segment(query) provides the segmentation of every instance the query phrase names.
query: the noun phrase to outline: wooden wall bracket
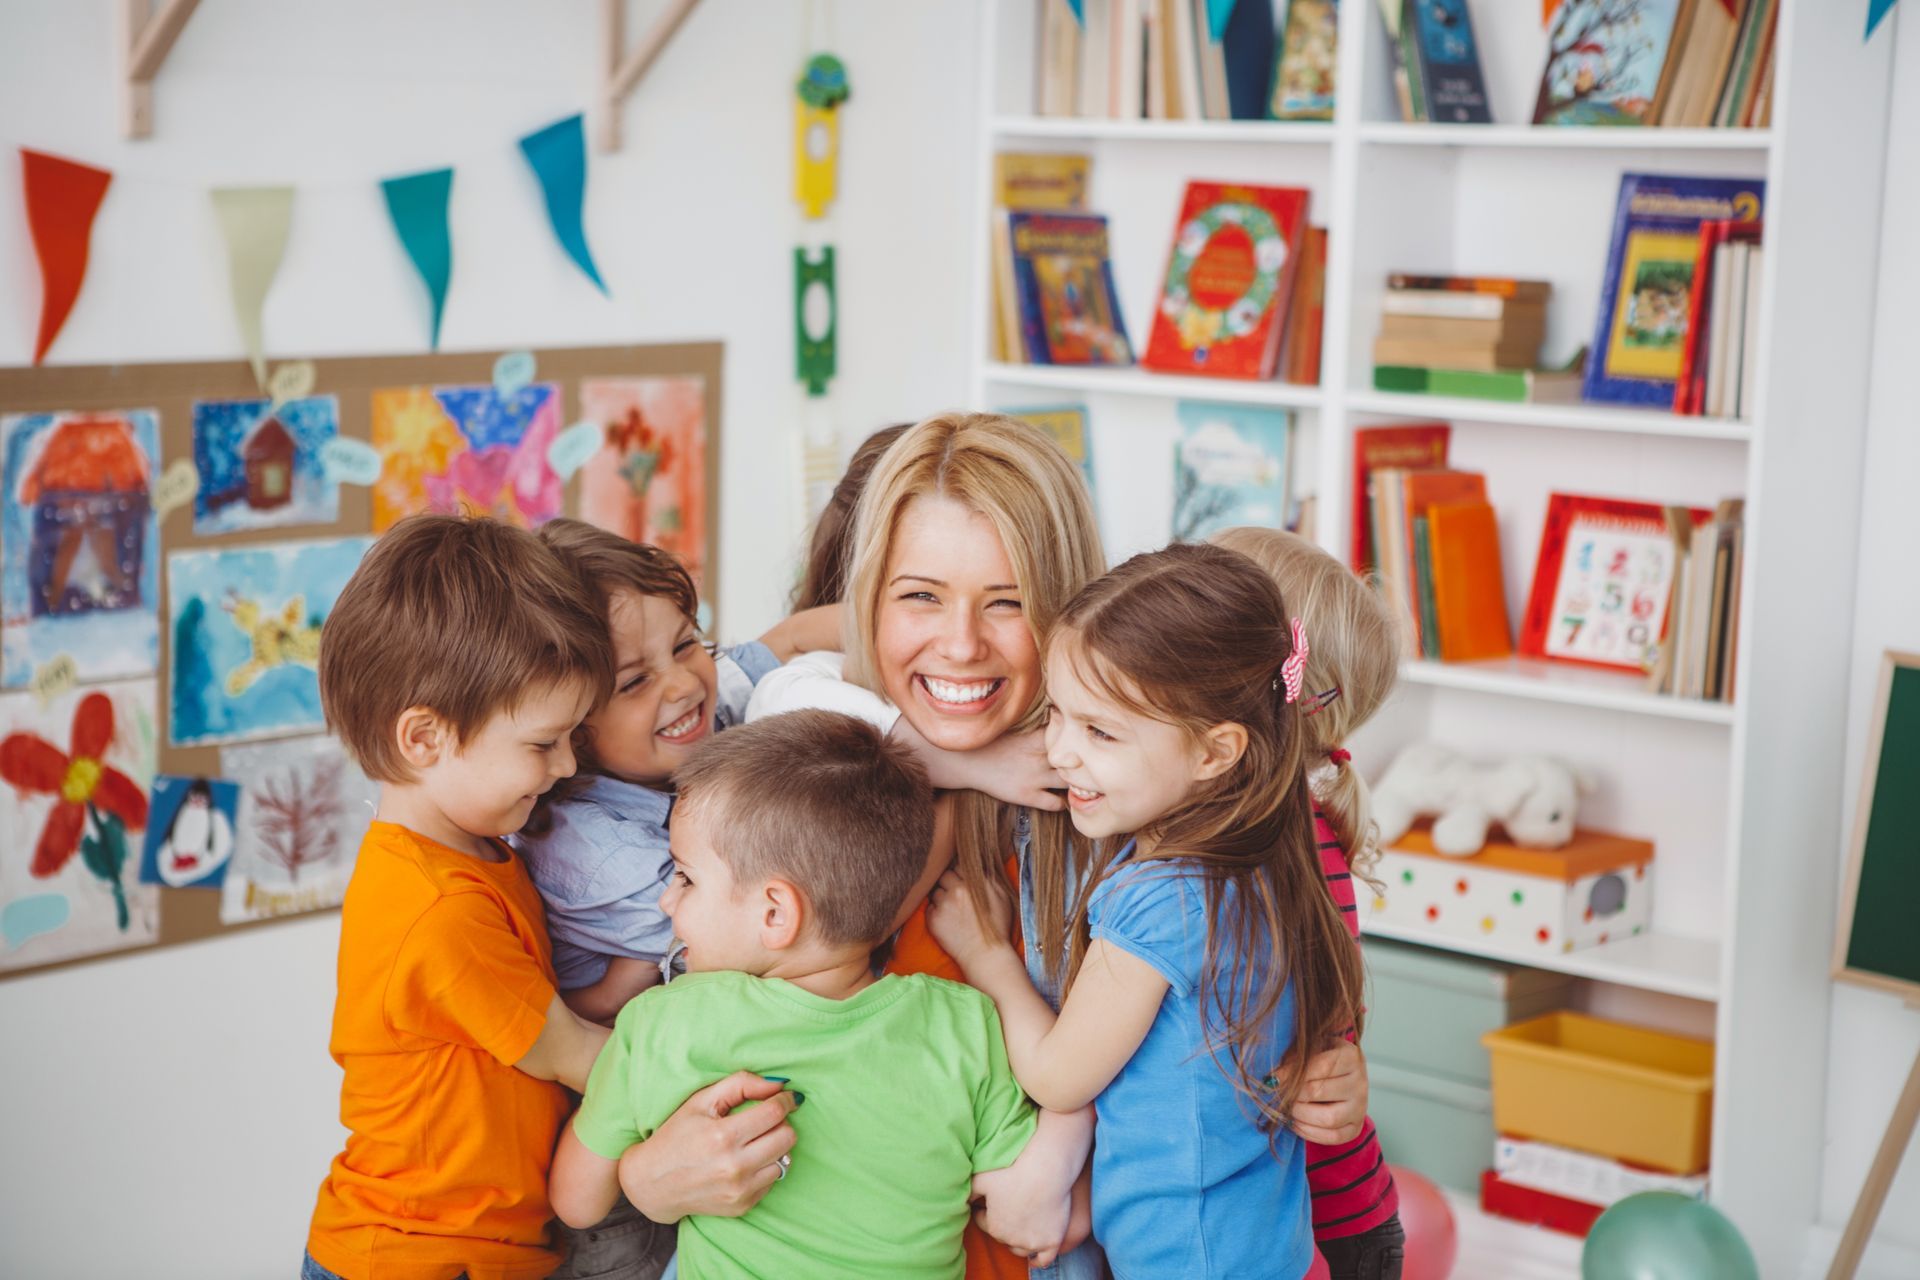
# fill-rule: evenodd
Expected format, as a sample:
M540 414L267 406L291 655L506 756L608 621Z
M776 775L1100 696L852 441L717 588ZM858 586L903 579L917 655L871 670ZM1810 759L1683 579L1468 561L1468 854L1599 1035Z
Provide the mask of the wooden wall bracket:
M117 0L116 48L122 71L122 136L131 139L151 137L153 128L152 82L200 0L164 0L158 12L152 14L149 0Z
M595 150L604 153L617 152L621 145L621 106L695 7L699 0L672 0L631 53L624 52L625 0L601 0L603 60L598 117L594 130Z

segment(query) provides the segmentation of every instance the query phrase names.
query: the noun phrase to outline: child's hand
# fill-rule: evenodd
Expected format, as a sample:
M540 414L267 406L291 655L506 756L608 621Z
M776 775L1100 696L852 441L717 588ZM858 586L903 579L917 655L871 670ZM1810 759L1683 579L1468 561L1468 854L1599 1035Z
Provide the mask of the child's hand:
M1092 1231L1090 1193L1091 1175L1091 1164L1087 1163L1074 1183L1071 1194L1071 1209L1068 1228L1060 1246L1060 1254L1071 1252L1091 1237Z
M1355 1042L1342 1041L1308 1060L1303 1084L1291 1110L1292 1128L1301 1139L1323 1146L1339 1146L1360 1135L1367 1115L1368 1081L1363 1054Z
M1046 1171L1018 1164L973 1176L974 1195L985 1198L975 1213L976 1226L1037 1267L1053 1264L1058 1254L1074 1246L1066 1242L1072 1228L1078 1182L1061 1187L1057 1178L1033 1176Z
M987 888L985 903L987 922L983 924L974 895L957 872L950 870L943 875L931 893L926 918L928 928L935 941L965 970L972 970L980 960L999 949L1011 950L1012 905L1006 893L997 885Z
M1054 812L1064 808L1063 781L1047 761L1043 730L1004 735L991 744L971 751L957 752L935 747L917 732L904 715L895 724L890 737L909 746L918 760L927 768L931 784L942 790L976 790L1006 803Z

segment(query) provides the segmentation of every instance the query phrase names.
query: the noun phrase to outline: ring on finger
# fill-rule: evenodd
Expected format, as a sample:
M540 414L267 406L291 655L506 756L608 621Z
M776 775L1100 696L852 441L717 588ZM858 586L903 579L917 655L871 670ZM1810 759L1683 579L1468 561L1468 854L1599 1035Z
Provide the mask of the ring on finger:
M775 1163L778 1170L776 1181L784 1180L791 1166L791 1155L782 1154Z

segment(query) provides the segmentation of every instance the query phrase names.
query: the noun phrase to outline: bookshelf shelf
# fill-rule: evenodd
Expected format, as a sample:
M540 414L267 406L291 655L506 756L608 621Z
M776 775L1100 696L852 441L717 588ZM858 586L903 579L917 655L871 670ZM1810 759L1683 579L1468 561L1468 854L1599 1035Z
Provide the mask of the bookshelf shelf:
M1697 151L1765 153L1771 147L1771 129L1719 128L1619 128L1539 127L1528 125L1464 125L1384 122L1359 125L1359 138L1362 145L1372 147L1458 147L1596 151Z
M1408 660L1401 665L1401 679L1413 685L1470 691L1622 713L1719 725L1732 725L1736 717L1736 704L1645 693L1639 680L1629 675L1521 657L1484 662L1448 663L1426 660Z
M1132 367L1103 367L989 363L981 372L987 382L1050 388L1081 393L1173 398L1214 402L1314 408L1325 402L1322 388L1278 382L1168 375Z
M1383 938L1472 955L1688 999L1713 1002L1719 999L1721 948L1716 941L1651 933L1566 953L1546 954L1534 948L1504 946L1479 940L1441 935L1421 929L1363 917L1362 936Z
M1511 403L1496 401L1373 391L1349 391L1346 406L1356 412L1398 417L1443 419L1472 422L1698 439L1750 441L1755 433L1750 422L1673 414L1668 412L1585 404Z
M1262 121L1204 121L1128 120L1068 117L997 116L988 126L995 137L1010 140L1026 139L1109 140L1152 142L1219 142L1268 144L1281 143L1322 146L1332 143L1335 131L1331 123Z

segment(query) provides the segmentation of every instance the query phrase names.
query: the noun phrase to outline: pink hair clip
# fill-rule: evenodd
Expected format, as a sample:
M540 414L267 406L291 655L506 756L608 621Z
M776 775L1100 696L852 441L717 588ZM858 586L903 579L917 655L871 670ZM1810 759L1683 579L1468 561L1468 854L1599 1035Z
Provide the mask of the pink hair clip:
M1291 621L1292 652L1282 665L1281 679L1285 689L1285 701L1289 704L1295 703L1300 697L1305 667L1309 652L1306 636L1301 620L1295 616Z

